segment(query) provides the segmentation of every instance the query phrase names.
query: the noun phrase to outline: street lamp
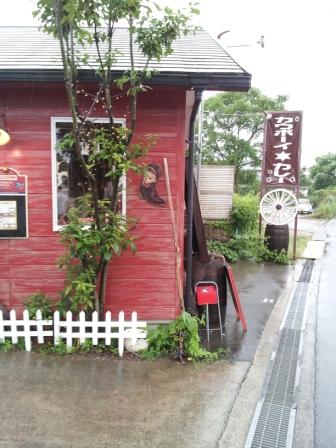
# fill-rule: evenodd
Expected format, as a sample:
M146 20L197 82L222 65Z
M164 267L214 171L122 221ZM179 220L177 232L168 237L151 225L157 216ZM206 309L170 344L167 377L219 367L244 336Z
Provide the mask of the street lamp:
M261 48L264 48L265 44L265 38L263 34L262 34L259 39L255 43L251 44L230 45L226 46L229 48L246 47L250 47L256 44L261 46ZM230 30L224 30L224 31L218 34L217 39L220 40L223 35L230 32Z
M230 32L230 30L226 30L218 34L217 39L219 40L222 36L223 35Z

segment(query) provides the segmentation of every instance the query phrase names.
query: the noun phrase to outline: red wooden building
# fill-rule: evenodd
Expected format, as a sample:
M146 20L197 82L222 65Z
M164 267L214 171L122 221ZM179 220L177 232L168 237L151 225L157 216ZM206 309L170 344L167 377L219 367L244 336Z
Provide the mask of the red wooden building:
M4 118L11 137L10 142L0 147L0 182L2 175L16 172L27 177L27 215L28 233L26 238L12 238L1 232L9 219L3 217L7 207L0 208L0 303L8 309L22 309L23 300L30 294L39 291L56 298L63 285L64 275L56 266L57 259L63 252L58 233L59 227L57 193L63 175L55 146L58 135L70 120L59 56L58 42L34 28L5 28L0 28L0 116ZM175 45L175 53L156 65L160 72L150 82L153 90L140 96L138 107L137 138L152 133L156 138L156 145L146 157L147 161L163 167L163 157L168 159L173 200L176 215L179 244L183 251L185 212L185 155L191 117L195 101L195 91L213 90L246 91L250 85L250 75L235 62L213 38L202 30L193 35L181 38ZM106 308L114 312L123 310L128 314L135 309L141 318L154 321L170 320L177 316L179 308L177 289L175 248L163 170L157 184L157 192L166 202L161 206L154 206L139 196L140 179L129 175L124 202L128 216L138 218L134 233L138 238L136 255L128 252L114 259L109 277ZM124 100L120 99L119 109L114 113L120 123L127 122L128 115ZM93 81L93 73L88 69L80 75L88 85ZM104 111L97 109L94 113L97 118L104 118ZM124 69L122 60L116 70ZM119 30L121 41L124 37L123 30ZM184 275L182 268L180 274L182 281Z

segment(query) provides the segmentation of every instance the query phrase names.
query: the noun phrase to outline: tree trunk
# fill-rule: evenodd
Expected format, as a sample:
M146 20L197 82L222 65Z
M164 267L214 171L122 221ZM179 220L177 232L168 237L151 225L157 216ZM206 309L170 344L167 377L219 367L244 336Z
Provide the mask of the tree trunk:
M235 169L235 173L234 186L234 191L237 195L239 192L239 172L240 172L238 167L236 165Z

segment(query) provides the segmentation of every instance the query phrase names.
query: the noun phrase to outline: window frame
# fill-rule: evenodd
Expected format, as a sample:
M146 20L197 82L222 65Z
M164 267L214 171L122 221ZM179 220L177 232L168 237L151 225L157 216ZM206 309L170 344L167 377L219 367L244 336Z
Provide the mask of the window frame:
M52 219L53 231L56 232L62 229L65 225L59 225L58 222L57 191L57 170L56 147L56 129L57 123L72 123L72 117L51 117L51 169L52 191ZM126 217L126 175L123 175L121 179L122 191L122 215ZM95 117L91 120L97 123L109 123L109 119L102 117ZM114 122L117 124L121 124L122 127L126 127L126 118L114 118Z

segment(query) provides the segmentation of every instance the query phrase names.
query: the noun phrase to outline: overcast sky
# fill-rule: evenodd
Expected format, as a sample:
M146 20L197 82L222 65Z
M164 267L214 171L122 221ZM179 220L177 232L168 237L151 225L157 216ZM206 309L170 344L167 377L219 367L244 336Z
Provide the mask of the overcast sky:
M336 143L331 131L336 125L336 90L333 84L336 80L335 70L336 18L332 0L283 0L279 2L267 0L199 0L201 14L197 19L199 24L214 36L225 30L231 30L222 36L221 43L240 65L252 74L252 85L259 88L266 94L272 96L284 94L289 96L287 110L303 110L302 166L312 165L316 156L330 152L336 152ZM35 8L36 0L2 0L2 8L0 18L0 26L9 25L33 25L38 23L32 19L31 13ZM165 2L173 6L181 7L185 0L155 0L159 3ZM256 43L262 34L266 37L264 49Z

